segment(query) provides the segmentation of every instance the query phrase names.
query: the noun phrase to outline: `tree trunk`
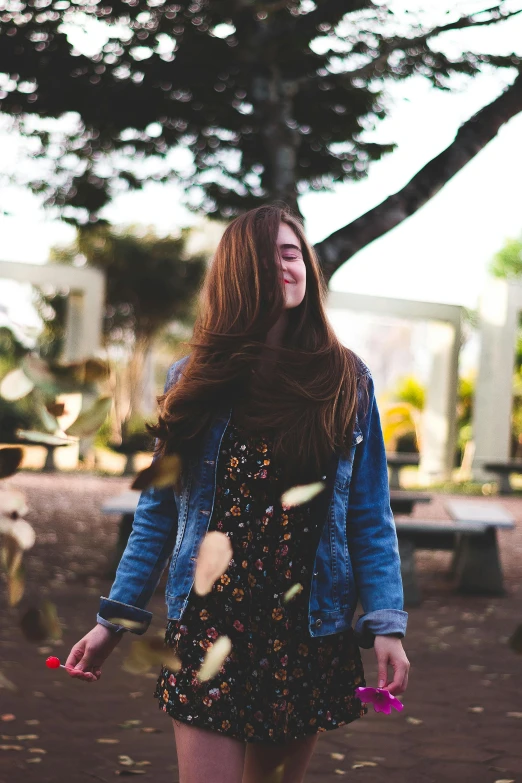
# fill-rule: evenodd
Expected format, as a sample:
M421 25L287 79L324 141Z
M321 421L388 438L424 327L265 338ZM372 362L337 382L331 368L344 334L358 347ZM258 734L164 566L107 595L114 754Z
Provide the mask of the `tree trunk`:
M298 205L296 184L297 174L297 150L299 142L299 134L290 126L294 123L293 114L293 99L297 89L297 85L284 80L276 66L271 66L269 74L257 75L253 81L254 111L262 118L261 131L264 142L267 163L262 178L263 186L268 192L268 201L283 201L296 215L301 215Z

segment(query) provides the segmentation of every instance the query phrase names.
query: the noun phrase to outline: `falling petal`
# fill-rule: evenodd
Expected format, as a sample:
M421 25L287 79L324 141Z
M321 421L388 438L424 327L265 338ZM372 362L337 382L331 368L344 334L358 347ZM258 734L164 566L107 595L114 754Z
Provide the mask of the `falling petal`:
M51 415L46 406L42 403L40 403L35 406L38 415L43 426L47 432L51 433L55 433L59 426L58 422L55 416Z
M325 483L321 481L303 485L297 485L289 489L283 493L280 499L282 504L287 508L304 504L308 502L325 489Z
M72 425L68 427L66 434L72 436L84 438L90 437L96 434L109 414L112 404L112 398L107 396L98 399L93 406L85 411L81 412Z
M181 663L178 657L166 647L162 639L158 638L152 638L150 639L141 639L132 643L130 654L124 661L122 665L123 669L128 672L134 674L143 674L149 671L152 666L161 665L178 672L181 667Z
M23 457L23 449L19 447L15 447L11 448L4 448L0 449L0 479L8 477L14 474L20 465Z
M56 402L52 403L45 404L46 409L52 416L57 417L62 417L65 413L65 403L61 402Z
M8 584L8 602L9 606L13 607L18 605L23 597L25 589L25 569L22 563L15 570L8 574L7 580Z
M220 636L212 645L208 650L202 665L197 674L198 679L202 682L210 679L218 673L226 658L229 654L232 648L231 640L226 636Z
M205 595L210 592L215 581L224 574L228 567L233 556L233 552L229 537L218 531L212 531L205 535L199 549L196 565L194 583L194 590L199 597Z
M43 390L52 393L56 392L56 378L46 362L36 354L30 353L25 355L21 365L22 370L34 385Z
M284 779L284 763L282 763L267 775L266 778L264 775L263 783L283 783Z
M38 431L33 431L18 429L16 432L16 436L21 440L26 440L36 444L36 445L59 446L77 443L77 440L66 436L67 435L55 435L47 433L43 433Z
M126 618L112 617L106 619L110 622L116 625L120 625L130 631L145 630L148 626L147 622L143 621L137 621L128 619Z
M26 396L31 392L34 387L33 381L29 379L22 369L18 368L6 374L0 384L0 396L9 401L16 401Z
M138 473L131 487L132 489L143 490L153 487L158 489L177 485L181 476L182 462L181 457L177 454L173 454L159 457L147 468Z
M0 492L0 517L10 517L14 518L25 515L29 510L24 496L21 492L8 490Z
M287 603L287 602L291 600L303 590L302 584L296 583L290 587L288 591L287 590L283 597L283 602Z
M35 542L35 532L31 525L26 521L22 519L11 520L4 517L0 517L0 534L11 536L22 550L31 549Z

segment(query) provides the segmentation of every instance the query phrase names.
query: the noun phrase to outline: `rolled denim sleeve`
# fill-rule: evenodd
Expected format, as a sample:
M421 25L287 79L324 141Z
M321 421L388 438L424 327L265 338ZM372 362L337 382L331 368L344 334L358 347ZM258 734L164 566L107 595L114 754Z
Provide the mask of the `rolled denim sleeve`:
M376 635L396 634L401 638L405 636L408 614L403 610L404 602L400 560L396 530L390 500L386 453L379 413L375 396L373 379L368 369L368 408L365 417L359 416L359 422L364 439L356 449L350 486L347 519L347 532L348 546L357 589L364 612L359 616L354 629L359 647L373 648Z
M127 630L139 635L145 633L152 619L152 613L145 608L153 595L175 545L178 523L178 511L172 486L160 489L150 488L141 493L135 513L131 532L124 552L118 565L114 581L108 597L101 596L97 618L97 622L120 634ZM120 618L142 624L134 628L126 628L120 624L110 623L110 618ZM174 383L177 374L173 364L169 370L165 387L165 391Z

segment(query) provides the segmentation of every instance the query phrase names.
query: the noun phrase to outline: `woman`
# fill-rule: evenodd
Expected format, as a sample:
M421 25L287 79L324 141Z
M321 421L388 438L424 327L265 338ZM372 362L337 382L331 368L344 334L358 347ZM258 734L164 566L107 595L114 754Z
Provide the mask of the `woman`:
M151 430L156 436L156 455L180 453L184 472L176 488L146 490L139 499L132 532L108 597L102 596L96 626L72 648L67 663L70 675L91 681L99 680L102 664L127 629L115 619L134 620L133 633L144 634L153 615L145 609L171 557L166 588L167 616L166 645L174 648L183 665L178 673L162 667L154 693L161 709L173 719L181 783L224 782L259 783L283 764L283 783L302 782L319 733L343 726L368 712L355 695L356 686L366 686L359 647L374 647L378 663L378 684L397 696L407 688L409 664L400 641L407 629L396 533L390 506L386 457L371 373L362 360L338 341L325 315L326 286L313 250L307 241L300 221L284 208L264 205L237 218L226 228L202 286L190 354L172 365L160 404L159 422ZM192 589L198 549L206 533L217 529L229 537L234 557L209 594L200 597ZM199 683L196 674L214 639L228 635L233 646L219 673L207 682ZM308 503L288 508L279 501L286 488L323 480L325 489ZM364 610L353 629L351 623L359 597ZM283 597L294 583L301 589L291 602ZM388 664L395 672L388 684Z

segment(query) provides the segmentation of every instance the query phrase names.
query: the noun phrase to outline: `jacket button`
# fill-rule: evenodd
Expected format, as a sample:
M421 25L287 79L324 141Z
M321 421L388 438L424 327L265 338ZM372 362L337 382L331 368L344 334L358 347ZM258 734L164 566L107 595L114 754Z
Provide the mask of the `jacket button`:
M318 627L320 627L322 625L322 621L321 619L317 619L315 622L315 626Z

